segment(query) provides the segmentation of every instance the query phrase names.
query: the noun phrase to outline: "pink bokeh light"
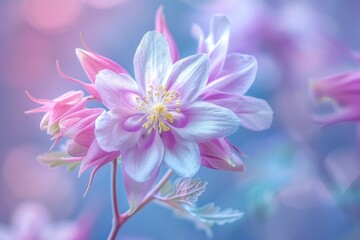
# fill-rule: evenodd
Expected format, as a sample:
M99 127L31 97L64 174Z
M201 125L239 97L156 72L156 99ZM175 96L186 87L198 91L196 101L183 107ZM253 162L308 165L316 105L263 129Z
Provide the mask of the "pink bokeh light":
M127 0L83 0L84 4L85 4L91 7L98 9L102 9L111 8L121 4L124 4L129 1Z
M40 31L44 32L53 31L57 31L62 30L69 26L77 19L81 12L83 6L80 1L74 0L63 0L59 1L55 0L25 0L23 5L22 14L24 18L31 26Z

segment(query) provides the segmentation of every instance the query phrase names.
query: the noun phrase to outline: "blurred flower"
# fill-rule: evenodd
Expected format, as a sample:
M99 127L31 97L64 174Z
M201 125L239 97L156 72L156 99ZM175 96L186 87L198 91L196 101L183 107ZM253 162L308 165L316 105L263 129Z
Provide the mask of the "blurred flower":
M26 202L18 206L13 216L12 225L10 226L0 226L0 238L3 240L49 240L49 239L56 240L71 240L88 239L90 231L91 219L81 218L75 221L66 221L52 222L47 209L41 204L33 202Z
M100 72L97 76L96 84L102 101L110 111L103 114L97 119L95 133L100 146L106 151L121 151L122 155L124 171L136 181L141 182L149 180L154 172L156 172L163 160L171 168L183 177L191 177L198 171L200 163L200 155L197 143L204 142L231 134L238 128L239 121L233 112L205 101L195 101L205 87L209 71L209 61L206 55L198 54L180 60L173 65L168 44L165 38L155 31L145 34L135 54L134 61L135 74L137 82L133 81L129 75L123 74L118 75L108 70Z
M345 121L360 121L360 110L359 106L360 96L360 71L352 71L323 78L313 82L311 86L311 90L314 96L318 100L329 100L333 102L335 106L334 111L330 114L322 116L317 116L315 119L316 121L327 124L332 124Z

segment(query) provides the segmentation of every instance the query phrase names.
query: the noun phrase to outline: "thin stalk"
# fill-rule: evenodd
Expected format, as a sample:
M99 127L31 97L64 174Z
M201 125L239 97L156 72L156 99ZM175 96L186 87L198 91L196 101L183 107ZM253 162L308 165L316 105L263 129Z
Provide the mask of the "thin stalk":
M117 179L117 159L115 159L114 161L113 159L113 164L111 178L111 190L112 200L113 216L113 220L112 229L109 235L108 240L115 240L115 239L120 228L123 223L123 221L119 211L117 196L117 183L116 185Z
M112 229L109 235L108 240L115 240L116 237L122 225L136 213L151 201L155 198L154 197L165 183L168 181L171 176L173 172L172 170L168 170L164 176L162 178L146 196L142 202L139 206L134 212L130 214L129 210L124 213L125 214L120 214L117 202L116 182L117 168L117 162L115 159L113 163L112 180L112 193L113 213L114 217L113 218L113 224Z

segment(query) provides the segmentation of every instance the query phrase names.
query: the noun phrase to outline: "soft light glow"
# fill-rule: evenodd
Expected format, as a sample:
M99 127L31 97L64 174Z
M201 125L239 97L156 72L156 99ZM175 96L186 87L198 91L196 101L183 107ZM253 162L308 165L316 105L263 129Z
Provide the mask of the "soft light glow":
M94 8L102 9L111 8L124 3L128 2L128 0L83 0L84 3Z
M25 19L31 26L40 31L54 31L66 29L68 27L76 20L80 13L82 8L82 5L80 1L68 0L63 0L59 1L55 0L25 0L23 7L23 16Z

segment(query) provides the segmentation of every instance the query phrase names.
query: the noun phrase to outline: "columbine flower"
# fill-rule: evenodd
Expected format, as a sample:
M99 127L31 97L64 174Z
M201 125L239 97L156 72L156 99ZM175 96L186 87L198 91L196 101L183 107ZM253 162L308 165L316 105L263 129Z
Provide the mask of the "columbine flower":
M95 136L94 129L95 131L95 121L105 110L98 108L93 109L84 109L69 115L60 121L60 134L69 138L66 149L67 153L72 157L68 158L65 158L64 161L81 161L79 175L88 169L94 167L90 177L89 185L86 191L87 192L92 182L94 175L98 169L107 163L112 161L118 157L120 153L117 151L106 152L100 148Z
M46 112L42 119L40 124L40 128L47 131L48 134L53 135L57 135L60 130L59 123L61 119L72 113L80 110L84 108L85 104L87 103L87 99L83 97L84 95L82 91L70 91L53 100L44 99L40 99L33 97L28 93L26 92L29 97L33 102L44 105L40 107L25 112L27 113L31 113Z
M359 106L360 98L360 72L358 71L349 72L340 74L333 76L327 77L316 81L311 85L311 90L316 99L321 100L331 100L335 105L335 111L331 114L326 116L316 117L315 120L322 123L328 124L332 124L345 121L360 121L360 110Z
M230 33L230 23L226 16L216 16L211 19L209 36L205 38L204 34L199 26L194 25L194 33L198 39L198 52L208 54L210 58L210 74L204 90L200 97L201 99L229 109L236 113L242 126L254 130L262 130L268 128L272 121L272 110L266 101L248 96L244 95L250 87L255 79L257 68L257 61L253 56L237 53L228 53ZM240 158L236 153L232 151L233 147L226 139L218 139L210 142L198 144L202 152L202 164L207 167L226 170L242 171L244 167ZM156 30L163 33L169 43L172 54L178 52L176 45L168 29L161 6L157 12L156 21ZM177 62L177 58L173 55L173 62ZM216 151L212 151L208 155L210 149L217 149Z
M197 54L180 60L173 65L172 62L169 47L166 39L159 33L154 31L146 33L139 45L134 57L134 69L137 83L128 74L116 74L108 70L101 71L96 78L96 85L103 103L110 110L99 117L96 122L95 134L101 148L108 152L121 150L124 170L130 177L139 182L147 181L159 168L162 161L183 177L193 176L197 171L200 165L200 155L197 143L205 142L228 135L237 130L239 121L235 114L229 110L208 102L197 99L205 87L209 74L209 58L203 54Z

